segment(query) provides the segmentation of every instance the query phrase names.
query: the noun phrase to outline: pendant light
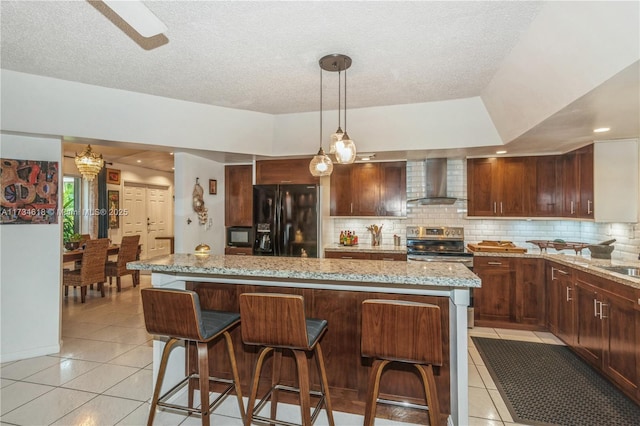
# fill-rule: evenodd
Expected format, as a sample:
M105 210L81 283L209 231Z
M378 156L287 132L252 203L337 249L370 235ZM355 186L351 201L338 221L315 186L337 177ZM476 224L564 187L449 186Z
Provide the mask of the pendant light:
M322 67L320 70L320 147L318 153L312 159L309 165L309 169L312 175L316 177L330 176L333 170L333 164L329 156L326 155L322 147L322 113L323 109L322 86Z
M94 152L89 144L80 155L76 153L74 161L83 178L89 181L93 181L104 165L104 161L102 155Z
M336 163L345 164L350 164L354 162L356 157L356 150L354 142L348 136L346 129L346 115L347 111L346 96L347 85L346 76L346 70L350 67L352 62L350 57L342 54L331 54L320 59L320 67L327 71L338 73L339 86L338 97L338 114L339 118L338 129L331 139L330 153L335 155L335 159ZM341 82L341 71L345 71L345 83L344 87L345 105L344 111L345 117L345 131L343 132L340 123L341 92L340 88Z

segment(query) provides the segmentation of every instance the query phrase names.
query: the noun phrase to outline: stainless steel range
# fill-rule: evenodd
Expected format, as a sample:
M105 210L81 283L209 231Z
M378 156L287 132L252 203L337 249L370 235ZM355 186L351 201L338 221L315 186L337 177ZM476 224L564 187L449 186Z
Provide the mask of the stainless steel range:
M413 261L459 262L470 268L473 266L473 254L465 250L464 241L464 229L460 227L408 226L406 231L407 245L407 260Z

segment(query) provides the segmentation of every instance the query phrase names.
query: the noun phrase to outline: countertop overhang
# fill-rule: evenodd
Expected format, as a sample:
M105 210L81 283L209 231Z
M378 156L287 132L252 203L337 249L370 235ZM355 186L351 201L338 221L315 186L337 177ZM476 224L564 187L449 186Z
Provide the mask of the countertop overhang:
M461 264L438 262L388 262L372 260L327 259L282 257L218 255L173 254L128 263L126 268L134 270L147 270L158 273L195 274L237 277L276 278L336 282L361 282L394 285L408 285L456 288L472 288L481 286L481 279Z

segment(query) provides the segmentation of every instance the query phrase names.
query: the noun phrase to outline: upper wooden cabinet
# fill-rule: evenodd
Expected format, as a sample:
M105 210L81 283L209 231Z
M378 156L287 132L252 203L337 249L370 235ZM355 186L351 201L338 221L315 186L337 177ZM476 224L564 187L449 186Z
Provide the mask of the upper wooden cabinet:
M539 217L566 217L594 219L594 157L593 144L578 150L562 155L530 157L480 158L467 160L468 216Z
M526 191L527 163L527 157L513 157L509 158L492 158L470 159L467 164L468 191L469 195L468 214L472 216L499 216L520 217L529 215L529 202L528 191Z
M349 165L334 165L334 170L330 179L331 198L330 203L330 216L406 216L406 162L384 162L382 163L357 163Z
M256 162L256 184L319 184L319 178L311 175L309 168L310 158L303 158L300 159L261 160Z
M225 226L252 226L253 216L252 165L230 165L225 167Z

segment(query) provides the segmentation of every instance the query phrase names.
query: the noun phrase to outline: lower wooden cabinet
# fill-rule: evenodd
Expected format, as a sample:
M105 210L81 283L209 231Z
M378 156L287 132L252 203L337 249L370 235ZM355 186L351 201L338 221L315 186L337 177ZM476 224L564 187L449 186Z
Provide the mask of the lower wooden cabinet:
M544 325L544 277L541 259L508 257L476 256L474 260L474 272L482 279L482 287L473 290L474 321L481 326L535 329L541 329Z
M373 260L396 261L406 261L407 259L406 254L400 253L379 253L357 252L349 252L341 251L325 250L325 258L344 259L354 259Z
M550 331L569 345L573 344L575 335L574 326L574 296L575 290L573 284L573 269L553 262L547 262L546 284L547 310L547 316Z

